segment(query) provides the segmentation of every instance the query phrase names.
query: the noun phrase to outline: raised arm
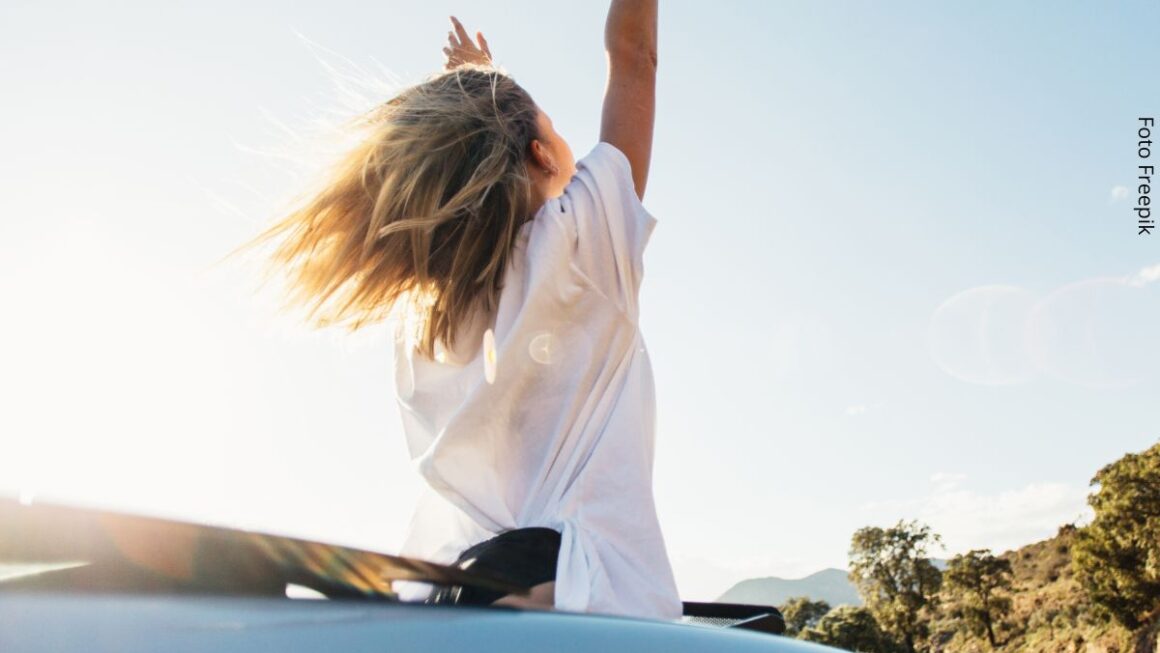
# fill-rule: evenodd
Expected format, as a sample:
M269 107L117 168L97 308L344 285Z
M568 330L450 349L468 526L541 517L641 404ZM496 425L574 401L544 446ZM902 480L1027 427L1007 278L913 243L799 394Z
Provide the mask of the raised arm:
M657 57L657 0L611 0L605 31L605 42L609 71L603 106L600 140L614 145L624 153L631 164L636 194L643 200L650 162L654 128Z

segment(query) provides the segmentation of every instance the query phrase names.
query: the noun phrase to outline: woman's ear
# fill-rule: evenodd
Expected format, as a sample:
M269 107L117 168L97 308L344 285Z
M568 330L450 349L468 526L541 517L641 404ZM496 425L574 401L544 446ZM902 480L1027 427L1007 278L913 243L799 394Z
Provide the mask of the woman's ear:
M551 171L557 169L555 164L547 148L537 139L532 139L530 146L530 152L533 164L546 174L551 174Z

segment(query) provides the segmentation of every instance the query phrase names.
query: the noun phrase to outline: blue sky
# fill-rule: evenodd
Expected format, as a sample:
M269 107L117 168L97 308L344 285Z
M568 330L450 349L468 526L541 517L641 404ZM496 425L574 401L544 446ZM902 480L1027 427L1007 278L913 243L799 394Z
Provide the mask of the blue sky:
M751 575L797 576L844 562L849 536L857 527L919 517L944 535L949 553L973 547L1011 548L1052 534L1057 524L1083 517L1087 482L1099 466L1160 439L1159 350L1151 336L1160 320L1160 244L1135 232L1136 118L1159 113L1155 3L665 2L661 6L656 140L646 206L660 219L646 253L641 325L654 365L658 394L657 504L684 598L709 599ZM390 350L382 329L356 338L306 331L274 313L274 299L256 288L254 267L215 263L305 190L337 146L326 127L350 109L387 98L355 83L368 80L414 82L438 68L450 12L486 35L499 62L530 90L580 157L596 143L605 71L601 40L606 3L511 2L393 2L116 4L6 2L0 10L0 80L6 92L0 131L0 290L4 295L0 491L265 529L390 551L398 546L419 486L407 460L393 395Z

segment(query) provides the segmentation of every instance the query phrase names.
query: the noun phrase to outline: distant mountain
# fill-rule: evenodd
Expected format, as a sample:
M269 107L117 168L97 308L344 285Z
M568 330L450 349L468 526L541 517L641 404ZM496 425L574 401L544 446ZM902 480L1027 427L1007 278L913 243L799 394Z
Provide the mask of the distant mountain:
M829 568L799 579L786 579L772 577L749 579L739 582L719 597L717 602L748 603L779 606L792 597L806 596L812 600L824 600L833 607L840 605L862 606L862 601L853 585L849 581L845 570ZM941 570L945 570L947 561L939 559L931 559L935 566Z
M835 607L839 605L850 605L861 606L862 602L854 587L847 578L847 571L830 568L815 573L800 579L785 579L774 577L747 579L736 584L717 599L718 602L761 604L779 606L791 597L806 596L813 600L823 600Z

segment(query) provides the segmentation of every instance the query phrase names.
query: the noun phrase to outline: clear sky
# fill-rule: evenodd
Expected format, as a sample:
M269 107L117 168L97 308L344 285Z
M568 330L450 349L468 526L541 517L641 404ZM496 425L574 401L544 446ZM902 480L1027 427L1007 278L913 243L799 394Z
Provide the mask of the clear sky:
M797 576L844 563L850 535L858 527L917 517L944 535L948 554L974 547L1005 549L1051 535L1060 523L1084 518L1087 483L1099 466L1160 439L1160 237L1135 234L1137 116L1160 114L1156 2L665 2L661 5L657 129L646 207L660 219L645 256L641 325L654 365L659 403L655 498L684 599L711 599L743 577ZM325 125L389 96L350 93L359 80L415 82L441 65L449 13L485 33L498 60L546 109L579 158L596 143L605 70L602 39L605 2L378 2L3 3L0 7L0 281L4 314L0 329L0 492L243 526L390 551L398 547L419 488L401 434L385 328L356 338L307 331L274 314L272 293L257 289L255 266L217 260L268 222L315 178L334 148Z

